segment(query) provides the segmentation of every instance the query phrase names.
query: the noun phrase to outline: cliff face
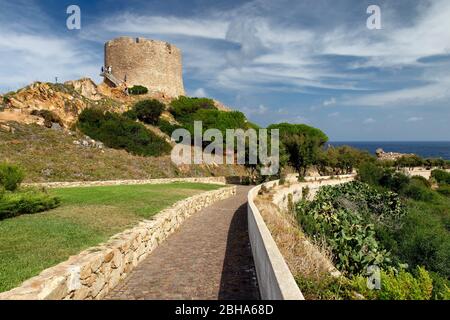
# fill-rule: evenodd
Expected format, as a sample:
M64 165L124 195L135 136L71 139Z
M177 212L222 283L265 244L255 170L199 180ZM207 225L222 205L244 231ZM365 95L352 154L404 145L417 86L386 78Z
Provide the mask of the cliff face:
M83 79L67 82L64 84L57 84L36 82L31 85L21 89L16 92L4 95L0 103L3 110L0 114L0 122L11 121L15 121L26 124L30 124L35 123L48 126L48 122L53 123L58 123L60 126L68 128L76 122L79 114L87 107L99 105L105 106L106 109L113 108L118 112L127 109L120 101L110 98L101 93L95 83L87 77Z

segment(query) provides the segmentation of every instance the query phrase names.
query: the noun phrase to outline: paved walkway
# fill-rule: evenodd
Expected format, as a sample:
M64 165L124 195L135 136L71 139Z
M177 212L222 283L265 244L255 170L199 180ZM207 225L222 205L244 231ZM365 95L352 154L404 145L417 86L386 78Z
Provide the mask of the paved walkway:
M105 299L259 299L256 277L247 230L247 191L251 188L238 185L236 196L217 202L188 218L178 230L167 239L133 270L129 276L123 281L108 295Z

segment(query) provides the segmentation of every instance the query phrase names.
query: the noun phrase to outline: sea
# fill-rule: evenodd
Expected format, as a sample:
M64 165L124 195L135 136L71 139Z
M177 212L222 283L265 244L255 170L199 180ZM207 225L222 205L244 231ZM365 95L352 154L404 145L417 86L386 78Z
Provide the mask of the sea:
M425 142L423 141L393 142L373 141L367 142L360 141L356 142L352 142L341 141L337 142L329 142L328 145L337 146L347 145L355 148L369 151L371 154L375 154L375 149L382 148L386 152L412 153L422 157L423 158L441 158L446 160L450 160L450 141L445 141Z

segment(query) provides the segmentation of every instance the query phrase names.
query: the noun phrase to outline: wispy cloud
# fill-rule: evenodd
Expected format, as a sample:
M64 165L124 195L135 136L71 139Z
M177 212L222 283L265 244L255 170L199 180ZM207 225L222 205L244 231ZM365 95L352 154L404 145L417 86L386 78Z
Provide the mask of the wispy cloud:
M411 117L407 119L406 122L418 122L423 120L423 118L421 117Z
M205 89L203 88L199 88L197 89L193 92L193 96L196 97L207 97L208 95Z
M371 124L376 122L376 120L372 118L366 118L365 120L364 118L363 124Z

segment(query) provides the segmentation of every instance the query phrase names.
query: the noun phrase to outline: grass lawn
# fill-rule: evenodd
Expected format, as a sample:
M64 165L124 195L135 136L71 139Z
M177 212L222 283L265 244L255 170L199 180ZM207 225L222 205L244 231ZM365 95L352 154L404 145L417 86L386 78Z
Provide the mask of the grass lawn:
M0 221L0 292L8 290L19 285L25 280L40 273L44 269L50 267L87 248L108 240L109 237L134 225L140 220L150 217L165 208L182 199L202 192L219 188L224 186L217 185L193 183L172 183L170 184L92 187L76 188L53 189L49 192L61 198L61 207L46 212L30 215L25 215Z

